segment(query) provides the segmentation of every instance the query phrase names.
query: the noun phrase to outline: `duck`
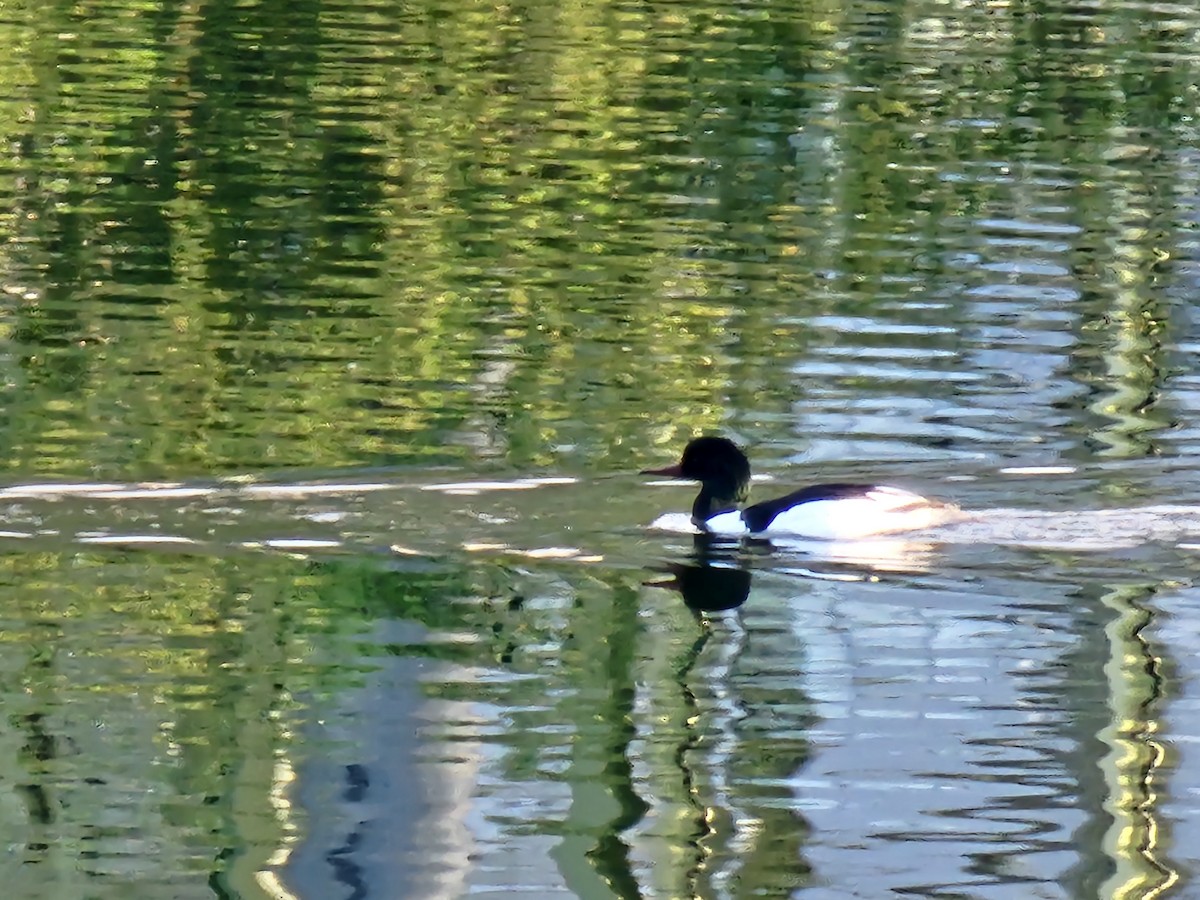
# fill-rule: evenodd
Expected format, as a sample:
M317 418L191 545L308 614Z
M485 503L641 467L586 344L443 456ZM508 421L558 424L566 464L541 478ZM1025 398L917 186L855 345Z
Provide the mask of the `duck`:
M741 448L728 438L709 435L695 438L687 444L678 463L661 468L646 468L640 473L696 481L702 485L692 507L691 522L700 532L722 537L767 536L777 535L825 540L852 540L926 529L968 518L958 506L892 486L848 483L815 484L774 499L747 506L751 480L750 462Z

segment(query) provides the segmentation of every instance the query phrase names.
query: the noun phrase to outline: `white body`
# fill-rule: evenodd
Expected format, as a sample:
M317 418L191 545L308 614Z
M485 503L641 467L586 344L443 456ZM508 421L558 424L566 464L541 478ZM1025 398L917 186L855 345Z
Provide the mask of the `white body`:
M859 497L808 501L782 510L761 534L765 536L791 536L827 540L854 540L873 536L924 529L964 518L963 514L954 506L929 501L917 494L898 488L879 486L871 489ZM717 514L706 521L706 530L713 534L728 537L742 537L751 534L740 510ZM654 522L654 528L668 525L668 516Z

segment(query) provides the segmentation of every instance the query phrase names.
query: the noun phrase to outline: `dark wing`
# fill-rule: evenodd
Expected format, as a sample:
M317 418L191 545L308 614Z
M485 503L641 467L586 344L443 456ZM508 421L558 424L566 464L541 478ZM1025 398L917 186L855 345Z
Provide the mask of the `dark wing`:
M766 530L771 521L785 510L807 502L864 498L871 492L880 490L877 485L840 483L814 485L803 488L784 496L753 505L743 510L743 517L751 533L758 533Z

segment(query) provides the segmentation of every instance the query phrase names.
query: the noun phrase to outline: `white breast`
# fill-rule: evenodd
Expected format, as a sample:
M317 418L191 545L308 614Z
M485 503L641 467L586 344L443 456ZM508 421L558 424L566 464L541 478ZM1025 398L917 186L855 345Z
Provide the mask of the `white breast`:
M705 530L709 533L724 537L742 537L748 535L749 531L739 511L736 510L716 515L707 521ZM654 530L697 535L700 531L693 522L691 517L684 513L666 513L655 519L649 527Z
M705 524L706 528L710 533L721 536L738 537L748 535L749 531L740 511L734 510L725 513L721 513L708 519Z

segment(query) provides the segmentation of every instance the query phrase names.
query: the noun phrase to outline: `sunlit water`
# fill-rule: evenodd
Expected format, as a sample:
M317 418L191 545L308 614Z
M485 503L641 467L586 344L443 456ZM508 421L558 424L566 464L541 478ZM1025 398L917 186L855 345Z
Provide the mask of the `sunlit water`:
M116 0L102 5L4 8L0 179L0 551L0 708L0 875L10 898L787 897L1150 898L1197 893L1200 467L1196 465L1200 171L1195 118L1200 17L1189 4L851 2L831 5L274 4L138 7ZM689 534L645 527L690 505L689 487L652 485L632 473L673 459L690 435L720 431L749 447L760 497L814 480L877 479L951 499L974 515L937 533L853 544L697 546Z

